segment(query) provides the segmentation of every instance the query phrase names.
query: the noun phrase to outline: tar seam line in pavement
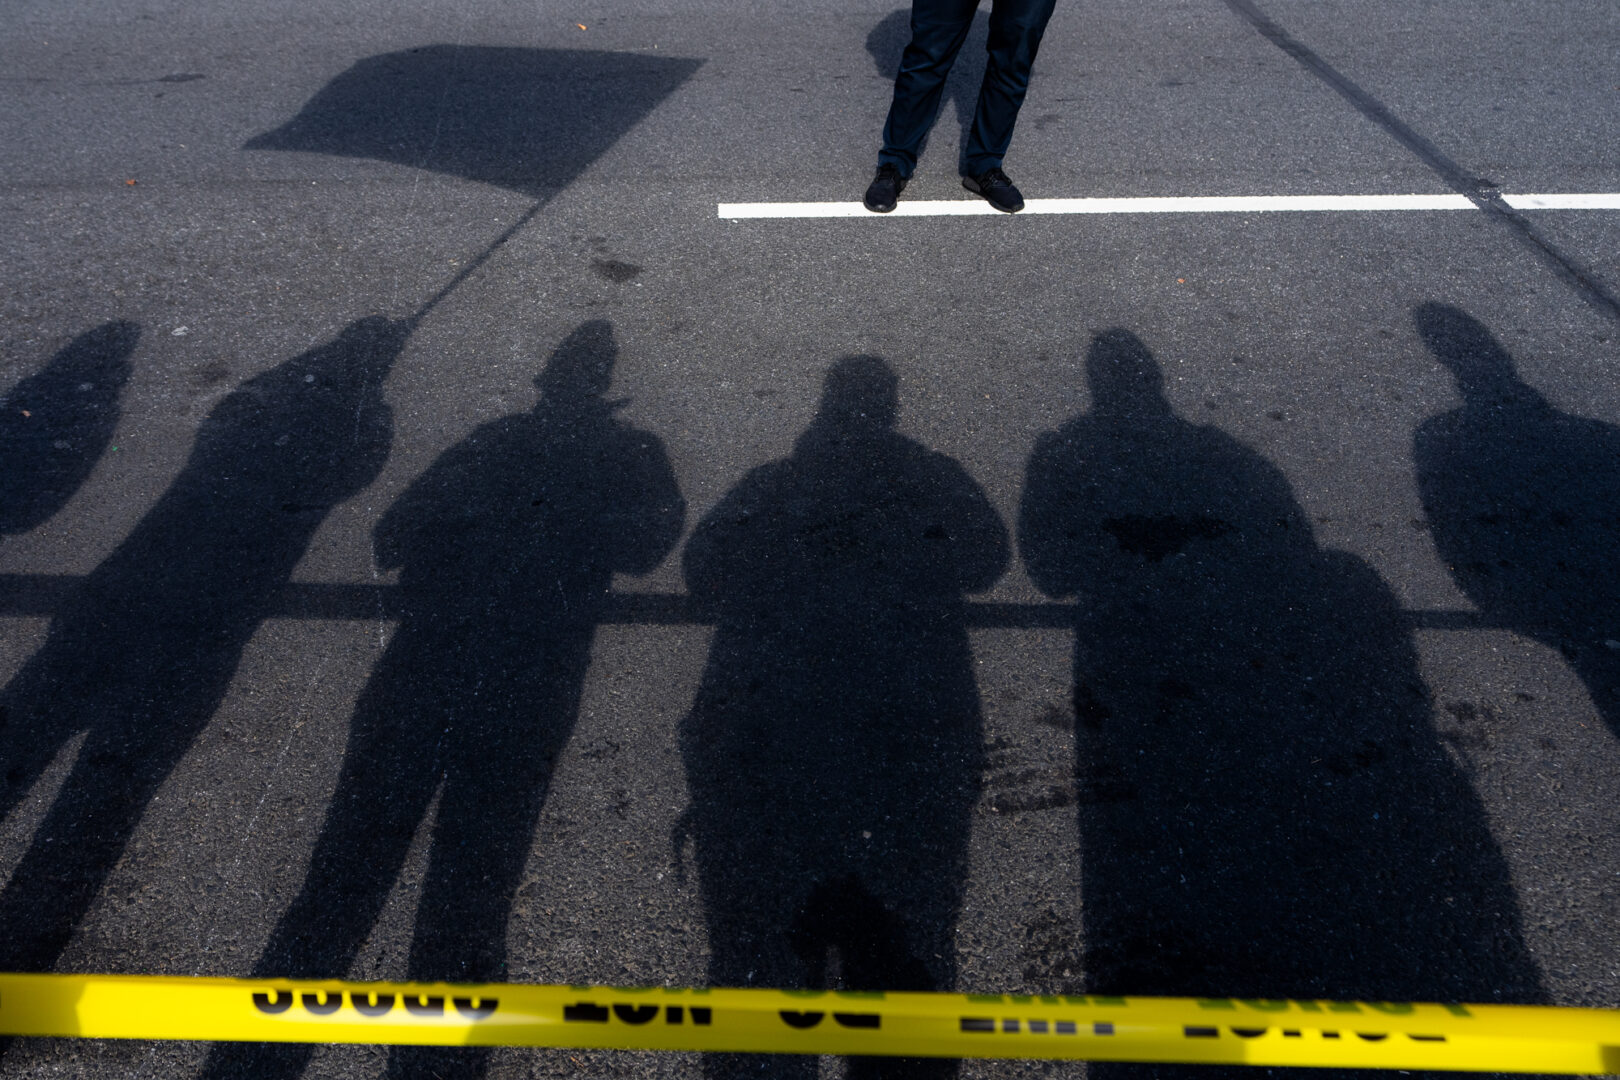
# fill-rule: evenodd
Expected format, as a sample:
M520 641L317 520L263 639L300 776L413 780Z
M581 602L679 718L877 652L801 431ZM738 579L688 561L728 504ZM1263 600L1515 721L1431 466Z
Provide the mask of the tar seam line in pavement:
M1574 261L1544 238L1506 202L1491 181L1470 175L1440 149L1393 114L1387 107L1260 11L1251 0L1223 0L1230 9L1323 82L1422 161L1445 182L1507 228L1565 282L1612 319L1620 322L1620 300L1606 290L1590 270Z

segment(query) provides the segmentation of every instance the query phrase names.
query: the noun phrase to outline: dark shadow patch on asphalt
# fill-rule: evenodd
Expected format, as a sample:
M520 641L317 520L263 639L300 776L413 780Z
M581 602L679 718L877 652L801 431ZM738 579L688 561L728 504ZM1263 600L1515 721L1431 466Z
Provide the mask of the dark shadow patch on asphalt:
M1275 466L1225 432L1177 416L1164 397L1159 364L1135 335L1115 329L1096 336L1087 359L1093 408L1037 440L1021 505L1019 546L1033 581L1051 597L1084 599L1075 609L1076 798L1081 845L1084 972L1027 970L1031 991L1188 996L1215 993L1268 998L1539 1002L1545 998L1522 934L1513 886L1480 801L1437 735L1408 625L1384 582L1359 558L1319 546L1287 480ZM1108 1077L1213 1077L1207 1070L1093 1065ZM1145 545L1110 525L1120 521L1158 523L1171 540ZM1073 942L1052 946L1053 957L1071 957Z
M36 527L58 512L81 486L109 446L120 416L119 397L132 369L129 360L141 336L138 324L114 320L80 335L52 357L43 368L22 380L0 399L0 535L24 533Z
M403 601L398 586L363 584L292 582L285 586L272 601L267 618L374 621L401 618ZM700 610L686 594L655 592L610 592L604 599L603 624L656 626L713 625L713 613ZM975 629L1069 629L1076 615L1072 604L973 601L963 604L965 626ZM73 592L82 579L68 575L0 574L0 616L51 617ZM1463 631L1509 629L1505 623L1467 610L1419 609L1399 613L1416 630Z
M543 394L533 410L486 423L438 458L383 515L374 533L377 564L400 573L400 625L357 702L340 776L303 887L276 927L254 970L257 977L315 978L349 970L398 879L412 840L436 797L437 808L406 973L409 980L477 982L505 980L507 921L556 759L572 733L595 634L614 573L648 574L671 552L682 530L685 507L660 440L613 417L621 403L605 398L618 350L609 323L583 324L554 352L537 381ZM313 1050L308 1046L237 1044L216 1049L204 1076L298 1076ZM400 1047L390 1054L390 1076L472 1077L484 1074L489 1050Z
M536 200L532 206L488 244L412 316L418 321L477 271L553 198L702 65L700 60L601 51L434 45L366 58L332 80L286 125L250 139L243 148L308 152L380 160L503 187Z
M700 60L608 51L433 45L365 58L332 80L285 125L250 139L244 149L296 151L380 160L503 187L543 203L563 189L702 65Z
M1415 435L1414 456L1419 488L1435 545L1461 591L1492 621L1559 651L1583 681L1595 706L1616 735L1620 735L1620 464L1620 427L1560 411L1520 378L1513 359L1484 325L1458 307L1428 302L1413 312L1418 330L1430 353L1455 376L1464 405L1423 422Z
M753 470L705 517L686 546L683 569L695 606L718 620L698 694L679 735L692 803L674 837L679 852L690 840L709 925L711 985L875 990L944 990L955 984L954 927L965 887L967 843L983 765L981 707L963 614L963 595L991 587L1009 557L1007 532L983 493L957 462L897 433L898 381L884 360L863 356L839 360L829 371L819 412L787 458ZM708 1075L815 1076L816 1058L709 1055ZM941 1076L955 1074L955 1062L859 1059L849 1065L854 1076Z
M246 645L332 507L371 484L387 456L393 428L380 386L407 339L405 324L374 317L350 324L335 340L253 377L219 402L202 424L187 462L167 491L112 554L84 579L58 610L43 647L0 694L0 818L14 807L62 747L81 731L88 734L71 770L0 899L0 971L49 971L118 860L148 802L215 712Z

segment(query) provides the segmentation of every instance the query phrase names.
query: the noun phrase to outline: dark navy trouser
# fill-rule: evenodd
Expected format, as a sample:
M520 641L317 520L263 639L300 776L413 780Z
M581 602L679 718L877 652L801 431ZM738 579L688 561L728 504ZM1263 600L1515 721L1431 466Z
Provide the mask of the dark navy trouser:
M909 177L915 168L918 152L937 115L946 78L972 24L980 0L913 0L911 23L912 39L902 56L893 101L885 126L879 163L895 165L902 176ZM1032 65L1056 0L994 0L988 23L988 61L967 143L959 165L963 176L1001 167L1028 84Z

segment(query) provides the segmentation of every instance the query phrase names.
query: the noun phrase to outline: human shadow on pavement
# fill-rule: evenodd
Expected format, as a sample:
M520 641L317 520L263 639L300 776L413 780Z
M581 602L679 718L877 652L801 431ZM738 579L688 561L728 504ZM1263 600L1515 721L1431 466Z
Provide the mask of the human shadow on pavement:
M954 108L959 131L958 148L967 146L987 63L988 17L981 9L976 14L942 90L940 107L948 100ZM866 46L878 72L888 83L891 96L905 49L911 40L911 9L907 7L894 10L875 26L867 37ZM928 147L926 138L919 150L919 159Z
M1525 946L1507 867L1471 785L1437 738L1411 638L1390 589L1361 559L1319 546L1286 478L1275 466L1225 432L1179 418L1165 399L1158 363L1134 334L1114 329L1094 338L1087 361L1092 409L1039 439L1030 460L1019 525L1019 547L1032 579L1047 595L1077 602L1074 686L1085 981L1075 992L1204 997L1534 1002L1542 1000L1538 972ZM1096 1065L1097 1076L1206 1078L1222 1074L1203 1067Z
M406 975L411 980L505 981L507 920L557 757L573 730L593 639L615 573L648 574L672 551L684 524L684 504L660 440L613 417L621 403L605 400L617 353L610 323L586 322L558 347L536 381L542 395L532 411L488 422L440 456L383 515L374 533L378 566L399 571L404 616L356 705L340 775L302 890L279 921L254 971L260 977L340 977L349 971L398 878L414 835L438 799ZM309 1046L234 1044L215 1049L206 1076L296 1076L311 1055ZM400 1048L390 1055L390 1076L469 1077L485 1072L487 1048Z
M1584 682L1595 707L1614 733L1620 735L1620 470L1620 427L1560 411L1517 376L1513 359L1484 326L1458 307L1430 302L1414 310L1416 326L1427 348L1455 377L1464 402L1460 408L1428 419L1416 432L1414 451L1419 489L1435 546L1459 587L1493 625L1502 625L1559 651Z
M61 509L84 482L110 443L120 415L119 397L132 369L129 360L140 338L140 326L130 321L111 321L78 336L35 373L25 377L0 399L0 535L24 533L38 526Z
M248 140L244 149L298 151L382 160L508 188L542 202L556 195L702 65L702 60L591 50L432 45L365 58L331 80L287 124Z
M348 325L335 340L251 378L222 400L202 423L188 460L165 494L57 613L43 646L0 694L0 818L13 808L65 744L82 731L87 735L71 769L0 899L0 971L49 971L115 864L147 804L219 705L246 645L330 510L371 483L387 457L393 424L379 387L407 339L407 324L372 317Z
M981 709L963 617L964 595L991 587L1009 559L1007 531L979 488L958 463L896 432L898 379L882 359L857 355L830 368L819 411L789 458L752 470L702 521L684 551L685 578L693 600L718 620L696 701L679 734L692 803L676 833L677 846L692 845L709 927L711 984L867 991L949 989L955 980L953 929L964 891L968 834L982 769ZM816 1058L709 1055L708 1075L815 1076ZM849 1065L854 1076L943 1076L955 1073L954 1061L856 1058Z

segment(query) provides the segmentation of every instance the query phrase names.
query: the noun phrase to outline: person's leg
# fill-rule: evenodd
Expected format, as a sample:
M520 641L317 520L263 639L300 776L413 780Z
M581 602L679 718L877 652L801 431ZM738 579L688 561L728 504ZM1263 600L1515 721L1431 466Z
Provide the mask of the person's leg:
M989 20L987 41L988 61L969 138L963 149L960 169L963 176L977 176L992 168L1000 168L1013 133L1017 115L1026 94L1033 63L1056 0L995 0Z
M971 26L979 0L914 0L911 22L912 38L902 55L891 106L884 129L879 165L894 165L902 178L910 178L923 144L937 116L947 76Z

